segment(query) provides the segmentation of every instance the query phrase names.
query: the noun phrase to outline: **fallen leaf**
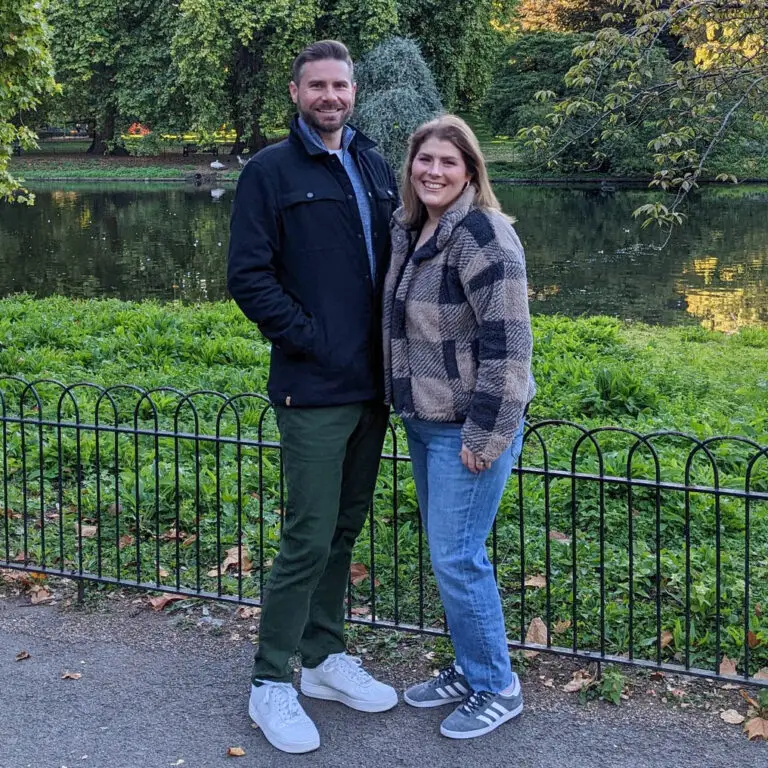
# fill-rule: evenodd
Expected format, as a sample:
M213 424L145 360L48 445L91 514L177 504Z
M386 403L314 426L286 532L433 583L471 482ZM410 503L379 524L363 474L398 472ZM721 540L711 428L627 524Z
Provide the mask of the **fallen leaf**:
M227 756L232 757L236 757L245 756L245 750L239 747L230 747L227 751Z
M720 675L736 675L737 673L736 665L738 661L729 659L728 657L724 655L720 663L718 671Z
M661 634L661 648L662 650L669 646L673 641L674 637L671 631L663 631Z
M748 645L750 649L754 649L760 645L761 641L753 631L749 631L747 634L747 639Z
M350 569L350 575L351 583L356 586L360 585L365 579L369 577L369 573L367 567L361 563L352 563Z
M16 655L15 659L17 662L20 661L26 660L31 658L31 656L28 651L24 650L22 650Z
M236 617L243 620L251 619L255 617L260 615L261 611L260 607L243 606L239 606L235 612Z
M183 547L187 547L189 546L197 540L198 536L196 534L192 534L194 535L189 536L183 540L181 546Z
M665 676L664 672L660 671L655 671L650 675L650 679L654 681L661 681L663 680Z
M186 599L184 596L171 594L155 597L149 599L149 602L155 611L162 611L169 603Z
M545 577L541 575L535 575L528 577L525 581L524 586L534 588L542 588L546 587L547 582Z
M570 544L571 539L568 535L558 531L552 530L549 534L549 539L552 541L556 541L561 542L565 544Z
M729 709L724 711L720 713L720 718L727 723L736 725L744 722L745 717L737 711L733 709Z
M535 617L530 624L526 636L526 643L547 646L548 634L547 626L540 617ZM537 656L539 652L532 650L526 650L523 653L526 658L533 658Z
M107 513L115 517L117 514L122 512L122 505L112 502L107 508Z
M567 620L556 622L553 628L553 634L560 634L567 631L573 625L570 619Z
M167 531L160 535L160 539L168 541L171 541L185 538L188 534L183 531L178 531L174 526Z
M134 537L129 534L124 534L126 535L121 536L118 542L118 548L121 550L128 546L134 545L135 541Z
M69 679L74 680L78 680L82 677L82 673L74 673L69 671L65 671L60 678L64 680Z
M162 568L160 568L158 572L159 577L162 578L166 578L169 576L169 572L166 570Z
M550 678L543 681L543 685L546 687L550 688L554 688L554 680Z
M252 570L252 564L244 547L234 546L226 551L226 557L219 567L211 569L207 574L210 577L217 577L219 573L224 574L233 566L240 566L240 571L241 575L248 575Z
M756 603L754 609L755 614L757 617L761 617L762 613L762 607L760 603Z
M355 616L370 618L370 608L363 606L354 606L351 610L351 614Z
M756 709L759 709L759 704L756 700L749 696L746 691L742 689L740 692L741 695L748 704Z
M22 552L18 552L12 561L16 562L25 562L27 559L26 555Z
M768 680L768 667L761 668L754 676L754 679L759 680Z
M569 693L577 692L590 685L593 681L593 678L585 671L579 670L573 673L573 679L561 688L563 691Z
M31 587L29 591L31 603L35 605L43 603L52 600L53 596L47 588L39 585L36 585Z
M749 740L760 738L768 742L768 719L764 718L756 717L746 723L744 727L744 732L747 733Z
M90 538L95 537L98 533L98 526L94 525L85 525L79 526L76 522L75 527L76 532L80 536L84 538Z

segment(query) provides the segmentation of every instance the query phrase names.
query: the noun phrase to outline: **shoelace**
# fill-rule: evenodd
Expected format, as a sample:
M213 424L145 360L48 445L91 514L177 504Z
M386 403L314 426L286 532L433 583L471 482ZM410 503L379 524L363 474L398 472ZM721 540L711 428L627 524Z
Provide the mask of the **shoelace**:
M472 716L478 711L486 706L489 701L494 698L494 694L487 691L482 691L478 692L473 692L462 705L460 709L466 714Z
M266 701L273 701L283 722L289 722L301 717L302 711L298 702L298 694L291 684L285 683L270 683L266 695Z
M351 656L344 653L340 653L328 657L324 663L324 668L328 670L336 668L349 679L360 685L366 685L370 683L372 679L370 675L362 668L362 658Z
M460 678L461 676L456 669L453 661L450 665L442 669L437 676L434 681L435 686L440 687L451 684Z

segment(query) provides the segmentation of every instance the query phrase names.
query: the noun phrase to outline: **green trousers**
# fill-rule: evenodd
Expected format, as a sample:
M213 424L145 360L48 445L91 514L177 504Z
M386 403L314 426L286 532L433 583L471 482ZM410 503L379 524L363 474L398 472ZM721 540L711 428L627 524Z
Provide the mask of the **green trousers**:
M280 435L287 494L287 502L280 548L265 588L261 617L259 644L255 657L252 676L253 681L289 682L293 679L289 660L298 650L306 667L317 667L329 654L344 652L344 599L347 586L353 545L363 526L372 500L388 417L388 409L378 403L360 403L319 408L297 408L275 406Z

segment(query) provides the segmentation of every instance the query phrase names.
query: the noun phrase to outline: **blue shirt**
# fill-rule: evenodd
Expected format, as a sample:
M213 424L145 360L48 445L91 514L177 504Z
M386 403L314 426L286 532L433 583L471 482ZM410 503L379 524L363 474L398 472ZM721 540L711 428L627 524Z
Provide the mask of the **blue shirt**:
M371 276L375 280L376 269L372 238L372 232L371 211L368 192L365 187L360 171L352 153L347 150L355 134L354 130L348 126L344 126L340 151L334 152L328 149L317 132L299 116L298 124L301 131L307 138L330 154L337 154L352 184L363 229Z

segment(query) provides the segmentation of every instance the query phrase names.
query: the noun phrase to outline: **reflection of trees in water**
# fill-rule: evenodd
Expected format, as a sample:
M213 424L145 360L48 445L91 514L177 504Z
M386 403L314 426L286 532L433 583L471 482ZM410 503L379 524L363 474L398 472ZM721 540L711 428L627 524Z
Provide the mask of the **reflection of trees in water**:
M631 211L654 195L646 190L623 190L615 194L602 194L598 188L584 189L500 185L497 190L505 210L517 218L517 227L526 247L533 311L573 315L603 313L661 323L697 318L707 326L727 330L742 324L768 321L768 187L706 189L689 209L689 218L663 251L653 247L661 238L654 230L641 230ZM207 190L188 187L131 185L39 190L35 207L0 206L0 295L23 290L42 296L57 293L78 296L206 300L226 297L225 271L231 191L215 202Z
M108 187L97 190L39 192L35 207L0 207L0 241L3 245L0 255L0 294L25 291L41 296L57 293L82 297L114 296L127 299L156 298L160 299L211 300L226 298L225 273L229 207L227 196L214 202L207 190L174 187L148 191L137 184L123 190L112 190Z
M685 225L677 230L664 250L654 248L661 238L657 232L642 229L632 217L632 209L656 196L646 190L628 190L606 196L597 189L501 187L497 190L504 209L518 219L517 228L526 247L533 310L570 315L604 313L665 324L679 322L686 317L700 319L706 327L729 331L742 325L768 322L768 188L716 188L703 190L689 208Z

